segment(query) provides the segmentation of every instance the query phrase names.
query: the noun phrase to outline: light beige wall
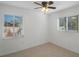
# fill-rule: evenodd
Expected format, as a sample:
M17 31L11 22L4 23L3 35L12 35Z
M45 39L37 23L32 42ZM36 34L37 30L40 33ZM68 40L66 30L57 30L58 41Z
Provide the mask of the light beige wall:
M49 14L48 16L48 20L49 24L48 22L49 26L48 24L49 29L48 31L49 35L48 33L49 36L50 41L49 39L49 41L58 45L65 48L73 51L79 53L79 32L61 32L57 31L57 19L60 17L68 16L79 15L79 6L78 5L73 7L72 7L64 10L53 13Z
M45 15L41 15L43 14L38 12L37 13L32 11L33 10L24 9L20 8L7 5L1 4L0 5L0 24L3 23L3 19L4 21L3 16L4 15L6 14L13 15L23 16L23 22L24 26L23 24L24 32L24 37L23 38L13 39L4 40L0 38L0 55L2 55L14 52L25 49L32 47L37 45L42 44L48 41L46 40L47 36L47 20L45 19Z

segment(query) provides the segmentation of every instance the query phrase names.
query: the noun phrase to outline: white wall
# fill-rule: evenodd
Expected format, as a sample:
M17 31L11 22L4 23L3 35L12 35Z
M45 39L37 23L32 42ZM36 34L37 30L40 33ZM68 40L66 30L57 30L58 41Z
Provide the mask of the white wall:
M79 6L75 6L61 11L59 11L54 13L48 14L48 26L49 30L48 31L49 35L48 33L49 37L50 41L49 39L50 42L65 48L75 52L79 53L79 32L58 32L57 29L57 19L60 17L68 16L77 15L79 14Z
M0 37L0 56L3 55L14 52L25 49L35 46L42 44L47 42L47 21L45 17L47 15L43 15L42 13L37 12L37 13L27 9L24 9L20 8L7 5L0 4L0 24L3 23L1 21L3 21L3 18L2 18L4 14L14 15L23 16L23 20L24 24L23 22L24 26L23 24L24 30L24 37L22 38L14 39L2 40Z

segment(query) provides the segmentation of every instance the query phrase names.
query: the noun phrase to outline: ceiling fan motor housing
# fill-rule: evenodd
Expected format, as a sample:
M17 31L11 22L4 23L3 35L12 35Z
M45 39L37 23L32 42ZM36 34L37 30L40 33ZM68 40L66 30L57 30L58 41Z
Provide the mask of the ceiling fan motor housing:
M43 7L47 7L47 4L49 4L45 1L43 1L42 4Z

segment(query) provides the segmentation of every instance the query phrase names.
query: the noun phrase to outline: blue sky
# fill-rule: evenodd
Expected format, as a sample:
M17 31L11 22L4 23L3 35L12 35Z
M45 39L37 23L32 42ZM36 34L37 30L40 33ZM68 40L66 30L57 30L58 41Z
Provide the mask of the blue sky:
M6 22L10 22L14 20L14 19L18 20L16 21L22 21L22 17L18 16L15 16L16 17L14 18L15 17L11 15L4 15L5 20Z
M9 22L13 21L13 16L9 15L4 15L4 21Z

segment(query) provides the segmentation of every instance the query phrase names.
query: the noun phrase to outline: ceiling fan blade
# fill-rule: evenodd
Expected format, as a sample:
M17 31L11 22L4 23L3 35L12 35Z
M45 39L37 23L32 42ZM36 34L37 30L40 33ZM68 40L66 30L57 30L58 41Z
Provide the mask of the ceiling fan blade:
M49 1L48 4L50 5L54 3L53 1Z
M37 8L33 8L36 9L43 8L41 7L35 7Z
M40 3L34 2L36 4L42 6Z
M51 9L56 9L56 7L47 7Z

